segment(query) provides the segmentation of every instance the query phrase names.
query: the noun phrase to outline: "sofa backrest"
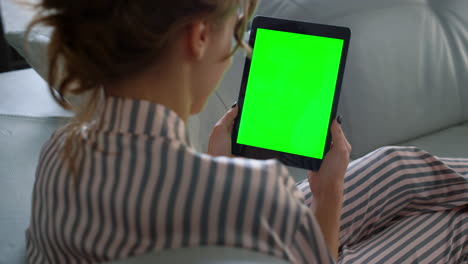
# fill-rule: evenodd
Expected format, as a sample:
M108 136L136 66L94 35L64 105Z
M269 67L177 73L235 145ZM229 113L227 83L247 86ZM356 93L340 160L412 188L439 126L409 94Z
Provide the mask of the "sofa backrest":
M313 22L346 26L352 29L352 38L343 86L343 90L339 112L344 115L344 128L353 146L353 157L358 157L380 146L400 143L468 120L468 0L452 0L448 1L432 0L422 1L416 0L269 0L262 2L257 14ZM235 62L227 80L222 85L221 90L230 90L229 94L235 94L238 90L239 80L242 69L242 62Z

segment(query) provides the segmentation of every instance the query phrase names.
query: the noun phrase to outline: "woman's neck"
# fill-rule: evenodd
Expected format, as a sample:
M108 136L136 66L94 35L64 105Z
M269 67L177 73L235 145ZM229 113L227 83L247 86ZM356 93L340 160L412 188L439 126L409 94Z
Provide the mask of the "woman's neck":
M190 85L187 68L180 64L176 67L166 64L165 67L155 66L150 68L144 72L137 74L122 81L112 83L105 85L105 90L106 96L112 96L128 98L140 100L144 100L163 105L177 113L186 124L191 113L192 99L190 89Z

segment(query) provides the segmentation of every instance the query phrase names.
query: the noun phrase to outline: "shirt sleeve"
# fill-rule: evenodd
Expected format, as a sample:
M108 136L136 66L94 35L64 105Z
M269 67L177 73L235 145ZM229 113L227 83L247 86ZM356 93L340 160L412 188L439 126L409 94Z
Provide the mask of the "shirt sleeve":
M281 177L291 197L297 204L296 210L300 211L299 223L296 224L296 229L290 244L290 250L294 256L296 263L316 263L327 264L335 263L329 252L327 245L320 228L311 209L304 204L305 200L302 192L297 188L293 177L289 175L289 172L286 167L280 164L280 169Z

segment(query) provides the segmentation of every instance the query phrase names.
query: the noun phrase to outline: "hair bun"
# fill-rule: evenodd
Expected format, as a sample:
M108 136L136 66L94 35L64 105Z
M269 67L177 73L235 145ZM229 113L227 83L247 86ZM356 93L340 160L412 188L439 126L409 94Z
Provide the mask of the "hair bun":
M64 98L70 94L78 94L99 89L102 85L111 81L116 81L143 70L157 60L163 54L170 41L174 39L180 29L194 17L202 15L213 21L223 19L229 14L233 14L240 6L247 15L237 21L234 36L238 43L236 49L240 46L248 46L242 40L247 23L253 12L257 0L177 0L173 1L163 0L42 0L38 5L40 12L35 20L29 26L30 31L36 24L44 24L52 27L53 31L49 48L49 73L48 80L54 97L62 106L66 107L70 105Z

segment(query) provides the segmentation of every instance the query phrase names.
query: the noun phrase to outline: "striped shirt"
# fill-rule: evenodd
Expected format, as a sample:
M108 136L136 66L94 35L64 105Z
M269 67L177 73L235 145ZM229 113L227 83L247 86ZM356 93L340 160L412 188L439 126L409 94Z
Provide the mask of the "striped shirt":
M66 129L59 129L44 145L40 157L33 194L31 223L27 233L27 256L29 263L92 263L122 259L150 252L186 247L209 246L222 246L243 248L282 258L293 263L332 263L323 236L310 208L304 205L304 197L285 167L273 160L266 161L221 157L216 158L196 151L192 148L184 122L172 111L164 106L143 101L109 97L95 120L83 127L78 137L72 139L75 144L72 153L76 169L74 175L64 152L63 145L67 136Z

